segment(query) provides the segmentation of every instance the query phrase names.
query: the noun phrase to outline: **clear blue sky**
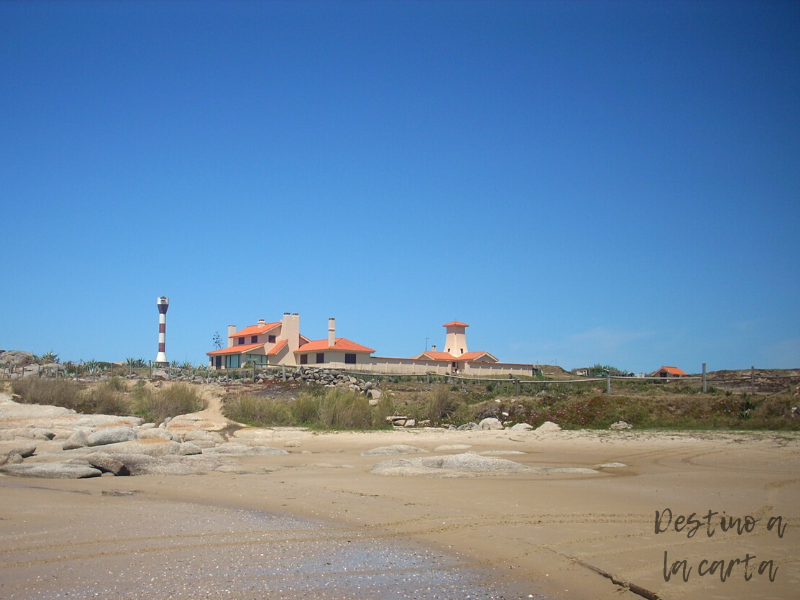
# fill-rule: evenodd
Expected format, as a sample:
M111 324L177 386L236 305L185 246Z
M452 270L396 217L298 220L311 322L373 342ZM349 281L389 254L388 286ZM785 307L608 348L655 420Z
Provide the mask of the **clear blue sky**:
M157 296L168 295L167 358L204 364L215 332L298 311L305 336L325 338L328 316L337 317L338 335L375 348L380 356L410 356L444 340L443 322L467 321L469 350L487 350L505 362L552 363L569 368L601 363L640 372L671 364L696 373L702 368L800 367L800 2L418 2L0 2L0 214L3 255L0 301L0 348L59 353L63 360L154 359L157 351Z

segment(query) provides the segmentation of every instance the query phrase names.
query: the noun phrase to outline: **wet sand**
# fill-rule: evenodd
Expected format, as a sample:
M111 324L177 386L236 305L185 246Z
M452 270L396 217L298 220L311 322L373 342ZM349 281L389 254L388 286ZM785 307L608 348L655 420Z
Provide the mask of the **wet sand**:
M0 598L311 598L562 598L566 599L659 597L665 599L794 598L799 585L800 437L794 434L728 433L566 432L550 433L413 431L316 434L276 431L274 444L292 452L286 456L240 457L241 472L183 476L104 477L86 480L41 480L0 477ZM392 444L411 444L438 456L466 450L435 450L442 445L470 445L469 451L522 452L496 455L531 467L574 467L595 469L595 473L528 472L509 475L469 477L387 477L369 473L371 466L392 456L362 456L361 451ZM691 537L672 528L655 534L655 512L669 509L674 517L716 511L721 515L759 519L748 532L700 529ZM744 559L747 554L756 556L749 564L749 582L741 564L735 564L725 582L720 581L721 567L700 577L717 560ZM774 581L757 570L762 560L772 562ZM782 537L767 524L778 515L786 526ZM689 571L685 582L681 568L672 576L671 563L684 560ZM666 551L670 581L663 575Z

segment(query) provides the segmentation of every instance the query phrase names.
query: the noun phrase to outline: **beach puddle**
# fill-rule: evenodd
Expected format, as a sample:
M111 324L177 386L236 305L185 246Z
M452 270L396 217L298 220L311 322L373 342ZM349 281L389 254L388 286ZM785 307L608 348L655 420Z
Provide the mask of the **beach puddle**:
M62 518L57 529L46 521L28 521L24 534L14 535L6 521L0 541L5 549L4 563L0 568L0 598L32 600L108 598L208 599L365 599L496 599L529 598L530 591L497 580L490 571L473 568L457 556L437 552L413 542L375 536L331 524L251 511L126 497L116 499L108 511L77 510Z

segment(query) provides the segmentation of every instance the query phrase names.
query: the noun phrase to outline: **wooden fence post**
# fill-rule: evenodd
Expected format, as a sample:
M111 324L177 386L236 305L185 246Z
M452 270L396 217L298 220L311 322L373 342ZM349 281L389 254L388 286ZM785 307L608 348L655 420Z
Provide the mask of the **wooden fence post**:
M706 363L702 363L702 389L703 393L707 393L707 378Z
M755 395L755 391L754 372L754 366L751 366L751 393Z
M519 386L520 384L519 379L515 379L515 396L519 396Z
M607 374L607 382L606 391L609 395L611 392L611 378L610 371L608 371Z

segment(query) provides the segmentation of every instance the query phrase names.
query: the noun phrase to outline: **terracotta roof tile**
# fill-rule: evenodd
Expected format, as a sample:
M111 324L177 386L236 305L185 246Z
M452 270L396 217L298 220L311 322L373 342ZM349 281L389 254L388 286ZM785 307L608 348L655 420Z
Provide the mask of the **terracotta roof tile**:
M686 376L687 374L682 370L676 367L670 366L663 366L655 372L657 373L662 371L666 371L671 374L674 375Z
M283 347L287 345L288 341L284 339L285 340L280 340L274 347L267 352L267 355L277 355Z
M262 325L253 325L246 327L230 336L228 337L237 337L244 336L259 335L264 333L274 328L281 324L278 322L274 323L269 323Z
M449 327L453 326L462 327L469 327L469 325L465 323L456 320L445 324L444 323L443 327Z
M336 338L334 346L329 346L327 339L311 341L301 346L295 353L300 353L330 350L336 350L356 352L365 352L372 353L376 350L363 346L345 338Z
M242 353L258 348L263 348L264 344L260 343L252 344L238 345L227 348L217 350L205 353L208 355L215 355L238 354Z

